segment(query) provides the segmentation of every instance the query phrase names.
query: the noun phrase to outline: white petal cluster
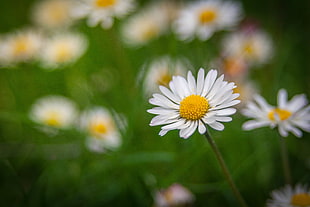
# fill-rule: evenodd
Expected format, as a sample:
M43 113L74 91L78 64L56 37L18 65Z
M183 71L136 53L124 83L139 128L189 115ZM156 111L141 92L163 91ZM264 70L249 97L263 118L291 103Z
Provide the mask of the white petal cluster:
M181 40L191 40L196 37L203 41L208 39L212 36L214 32L221 30L225 30L230 29L237 25L240 20L241 20L242 14L241 6L237 2L214 0L204 0L190 3L181 11L178 17L175 22L174 29L176 33ZM207 15L204 18L203 15Z
M205 70L201 68L198 73L197 81L189 70L186 80L183 76L173 76L172 80L169 84L169 89L163 86L159 86L160 90L163 94L155 93L149 102L157 107L148 110L148 112L157 115L152 119L150 124L151 126L164 125L161 129L159 135L164 136L169 130L179 129L180 131L179 135L183 138L187 138L193 134L197 128L200 134L206 133L206 128L205 124L207 124L214 129L219 130L223 130L224 126L221 122L229 122L233 119L229 116L235 113L236 109L230 107L239 103L239 100L234 100L240 95L232 92L236 85L232 82L224 81L224 75L217 77L217 70L210 70L205 77ZM202 117L201 119L195 120L186 119L180 116L180 109L181 101L190 96L191 95L196 95L205 98L209 106L206 113Z
M281 136L286 137L288 136L288 132L292 132L296 137L301 137L302 135L301 129L307 132L310 132L310 105L307 106L308 102L306 96L302 94L294 96L289 102L287 99L287 93L285 89L279 90L277 99L278 99L277 107L272 106L268 104L264 98L259 95L255 95L254 100L255 102L248 103L246 107L242 112L245 116L254 119L243 123L243 130L250 130L261 127L268 126L272 128L277 126Z

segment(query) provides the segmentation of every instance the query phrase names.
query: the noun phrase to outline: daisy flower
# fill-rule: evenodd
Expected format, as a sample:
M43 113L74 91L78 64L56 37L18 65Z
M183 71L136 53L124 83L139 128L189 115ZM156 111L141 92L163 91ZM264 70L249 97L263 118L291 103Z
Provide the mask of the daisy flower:
M189 64L187 60L183 59L173 59L167 56L166 56L153 60L147 67L147 71L144 82L144 88L146 93L149 94L153 93L158 91L158 85L162 85L167 87L172 79L173 74L174 75L185 75L187 66L189 67Z
M156 192L154 198L155 203L155 207L165 207L182 206L186 206L193 203L195 198L193 194L187 189L181 185L179 184L174 184L165 189L163 189Z
M260 30L256 30L244 31L242 30L231 34L224 38L222 46L224 55L229 57L233 56L234 57L238 57L244 59L247 63L252 65L255 64L261 64L265 63L272 57L273 47L272 42L269 36L264 32Z
M32 60L37 57L41 48L43 42L43 38L41 33L37 31L30 29L24 29L13 33L9 34L4 37L3 38L0 47L0 60L2 64L7 65L13 64L21 62L24 62Z
M41 52L40 59L44 67L52 69L71 63L75 61L82 56L85 51L87 47L87 41L84 36L80 34L68 33L58 34L54 36L47 40L44 47Z
M52 95L44 97L43 97L39 99L34 103L30 112L30 117L33 121L46 126L57 128L67 128L71 126L74 122L77 116L77 110L75 105L72 101L65 97L56 95Z
M179 17L175 20L174 30L181 40L192 40L196 36L201 40L206 40L210 38L215 31L229 29L237 25L241 18L241 7L238 3L226 1L226 2L214 0L206 0L204 1L193 2L189 4L181 11Z
M88 135L86 142L87 147L92 151L99 152L103 152L107 150L112 150L119 147L121 144L121 136L119 131L119 127L117 127L115 119L110 112L106 109L102 107L94 107L94 108L87 110L83 112L80 119L81 127Z
M141 46L146 44L152 40L157 38L162 35L166 33L169 27L174 15L176 12L174 7L171 6L175 4L160 1L153 4L143 9L128 19L123 26L122 31L122 35L125 42L127 44L130 46Z
M190 71L187 73L187 80L181 76L173 76L173 77L169 84L169 89L163 86L158 87L163 94L155 93L149 102L157 107L148 110L148 112L157 115L152 119L150 124L151 126L164 125L161 129L159 135L164 136L169 130L180 129L179 135L183 138L187 138L193 134L198 127L199 134L203 134L207 131L205 124L207 124L214 129L219 130L223 130L224 126L221 122L228 122L233 119L229 116L235 113L236 109L230 107L239 103L239 100L234 100L240 95L232 92L236 85L232 82L224 81L224 74L217 78L217 70L210 70L205 78L205 71L201 68L198 73L197 82Z
M242 126L244 130L251 130L257 128L266 126L270 126L271 128L278 127L279 132L282 137L288 137L288 132L292 132L296 137L301 137L302 135L301 129L307 132L310 132L310 107L307 100L306 95L302 94L294 96L289 102L287 99L287 94L286 90L282 89L278 93L278 106L276 107L269 105L264 98L258 95L254 96L255 102L250 102L247 106L242 112L245 116L255 119L245 122Z
M271 193L271 197L272 198L267 201L267 207L310 207L310 190L307 186L299 184L294 187L288 185L283 188L279 190L275 190Z
M118 18L122 18L123 17L133 10L135 6L135 4L134 0L80 0L76 6L72 9L72 12L73 16L80 18L87 17L87 24L92 27L95 26L100 23L101 27L105 29L112 27L114 21L114 17Z
M32 18L34 23L40 27L52 30L53 29L57 29L66 27L70 26L73 22L74 20L71 14L71 10L73 6L74 0L44 0L39 2L34 6L32 14Z

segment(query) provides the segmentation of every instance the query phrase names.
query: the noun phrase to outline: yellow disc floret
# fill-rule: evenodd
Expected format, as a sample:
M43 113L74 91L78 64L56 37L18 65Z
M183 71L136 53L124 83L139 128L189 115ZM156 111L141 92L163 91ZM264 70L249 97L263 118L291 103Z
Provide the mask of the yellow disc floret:
M103 8L106 7L113 6L116 2L116 0L96 0L95 3L96 6L99 7Z
M160 74L160 75L157 80L157 84L160 85L166 86L166 88L169 84L169 83L172 79L172 75L167 72L165 73Z
M292 113L289 111L283 109L277 108L276 108L272 110L268 113L268 118L273 121L275 120L275 116L276 116L282 121L288 119L291 115Z
M93 135L97 135L104 134L107 132L107 127L104 123L100 122L94 122L96 123L92 123L90 126L90 130Z
M207 10L203 10L199 15L199 19L200 23L204 24L209 23L213 21L214 21L217 16L217 15L215 11L210 9L205 9Z
M202 118L207 112L209 108L209 104L206 98L203 97L198 95L190 95L182 100L180 104L180 116L188 120L198 120Z
M293 195L291 199L291 203L293 206L300 207L306 207L310 206L310 194L304 193L301 193Z
M60 114L58 112L52 111L51 113L50 111L47 115L46 119L44 121L45 124L51 126L56 127L60 127L62 124L60 118Z

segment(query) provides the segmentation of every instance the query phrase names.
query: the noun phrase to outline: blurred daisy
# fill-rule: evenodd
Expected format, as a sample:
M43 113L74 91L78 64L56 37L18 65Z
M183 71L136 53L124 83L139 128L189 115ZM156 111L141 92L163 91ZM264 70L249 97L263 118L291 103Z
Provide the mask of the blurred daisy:
M236 25L237 25L242 15L241 7L238 3L226 1L226 2L214 0L204 0L206 1L201 1L189 3L180 13L179 17L176 19L174 27L176 33L181 40L192 40L197 36L201 40L206 40L210 38L213 34L215 32L219 30L230 29Z
M162 189L162 190L156 192L154 198L155 203L155 207L177 207L187 206L193 203L195 198L193 194L187 189L181 185L179 184L174 184L172 185L166 189Z
M276 107L270 105L265 101L266 100L257 94L254 98L255 102L250 102L247 106L242 112L246 116L255 119L245 122L242 126L244 130L250 130L261 127L268 126L272 128L277 126L281 136L286 137L288 136L288 132L292 132L295 136L300 137L302 136L302 132L298 128L310 133L310 105L306 106L308 102L304 94L297 95L293 97L289 102L287 99L287 94L286 90L282 89L278 91L278 106Z
M229 57L233 56L234 57L238 57L244 59L247 63L251 64L260 64L265 63L272 57L272 53L273 49L272 42L270 38L267 34L262 31L258 30L253 30L249 31L241 31L233 33L227 36L223 41L222 47L224 55Z
M230 107L239 103L239 100L234 100L240 95L232 92L236 86L233 82L229 83L223 80L224 74L217 78L217 70L210 70L205 78L205 71L201 68L198 73L197 82L190 71L187 73L187 80L180 76L173 76L172 80L169 84L170 90L163 86L158 86L163 94L155 93L149 102L157 107L148 110L148 112L157 115L152 119L150 124L151 126L164 125L161 129L159 135L164 136L169 130L179 129L180 131L179 135L183 138L187 138L193 134L198 127L199 134L204 134L206 131L205 123L217 130L223 130L224 126L221 122L228 122L233 119L229 116L235 113L236 109Z
M148 67L144 82L144 87L145 91L148 95L154 92L157 92L158 90L159 85L165 86L167 87L172 79L173 74L174 75L185 75L188 68L189 66L190 68L188 61L184 59L173 59L167 56L165 56L157 59L151 62Z
M87 47L87 41L85 37L80 34L68 33L64 33L66 34L58 34L52 37L46 41L45 46L42 50L41 55L41 61L43 66L47 68L56 68L63 65L71 63L75 61L82 56L85 51Z
M58 128L67 128L71 126L74 122L77 116L77 110L75 105L72 101L65 97L55 95L51 95L49 96L43 97L39 99L34 103L30 112L30 118L34 121L40 124L51 127Z
M304 185L298 184L294 188L288 185L283 188L279 190L275 190L271 193L271 197L272 198L267 201L267 207L310 207L310 189Z
M33 21L39 26L43 28L51 29L56 29L63 28L69 26L73 23L73 18L71 14L71 10L73 6L74 0L44 0L39 2L34 6L32 16Z
M76 6L72 9L72 14L76 17L80 18L87 17L87 24L90 26L95 26L100 23L102 27L102 28L107 29L111 27L112 27L114 21L114 17L118 18L122 18L123 17L133 10L135 6L135 4L134 0L80 0Z
M238 108L242 108L249 102L253 100L254 96L253 94L257 94L258 89L257 88L256 84L252 81L248 80L244 81L237 81L236 83L237 87L233 89L234 92L239 94L241 95L237 98L241 100L241 104L237 105Z
M121 136L118 129L122 126L117 126L115 119L108 110L102 107L96 107L91 109L87 110L82 114L80 119L81 121L81 125L82 129L88 133L88 137L86 143L87 147L92 151L99 152L103 152L107 150L112 150L119 147L121 144Z
M172 8L171 3L159 1L154 3L128 19L128 20L124 25L122 31L122 35L124 40L128 45L133 46L141 46L146 44L150 41L157 38L167 32L168 28L169 30L170 23L174 15L171 14L176 13Z
M32 60L37 57L41 48L43 42L43 38L41 33L37 31L30 29L25 29L18 31L15 33L9 34L4 37L3 38L0 47L0 60L2 64L7 65L14 64L20 62L24 62Z

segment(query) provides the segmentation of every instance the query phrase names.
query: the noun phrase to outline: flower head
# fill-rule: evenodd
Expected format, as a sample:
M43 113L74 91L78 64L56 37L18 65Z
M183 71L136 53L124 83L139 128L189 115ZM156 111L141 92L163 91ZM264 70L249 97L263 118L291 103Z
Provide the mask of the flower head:
M190 71L187 73L187 81L184 77L178 76L173 76L172 80L169 84L170 89L163 86L159 86L160 90L163 94L155 93L149 102L157 107L148 110L148 112L157 115L152 119L150 124L151 126L164 125L161 129L159 135L163 136L169 131L175 129L180 129L180 137L187 138L193 134L198 127L198 132L202 134L206 132L206 124L217 130L223 130L224 126L221 122L228 122L232 120L232 118L228 116L235 113L236 109L230 107L239 103L239 100L234 100L240 95L232 92L236 86L233 82L229 83L223 80L224 78L224 74L217 78L217 70L210 70L205 78L205 71L201 68L198 73L197 82Z
M238 23L241 18L241 10L240 5L234 2L227 2L212 0L205 0L191 3L185 8L181 11L179 17L176 19L174 27L176 33L181 40L192 40L196 36L203 41L208 39L212 36L215 31L229 29L233 27Z
M279 190L275 190L271 193L271 197L272 198L267 201L267 207L309 207L310 205L310 190L307 186L299 184L294 187L288 185L283 188Z
M44 48L43 48L40 56L41 58L42 65L47 68L51 68L51 69L71 63L75 61L85 52L87 45L87 41L85 37L79 34L67 33L63 34L58 34L54 36L53 36L49 39L47 41Z
M43 97L39 99L34 103L30 112L30 118L34 121L40 124L51 127L56 128L67 128L71 126L74 122L77 116L77 110L75 104L70 100L68 98L56 95L48 95L50 96Z
M254 120L247 121L243 125L243 130L250 130L261 127L265 126L269 126L273 128L277 126L281 136L286 137L288 136L288 132L292 132L296 137L301 137L302 135L301 129L305 131L310 132L310 105L306 106L308 102L304 94L297 95L293 97L289 102L287 99L287 94L286 90L282 89L278 91L278 106L276 107L270 105L265 101L266 100L257 94L254 98L255 102L250 102L244 110L242 111L244 115L250 118L254 118Z
M86 17L88 17L87 22L89 26L95 26L100 23L102 27L102 28L107 29L111 27L112 27L114 21L114 17L119 18L123 17L124 16L134 9L135 5L134 0L80 0L79 4L75 6L72 10L73 16L81 18Z
M166 188L168 189L163 189L156 192L154 197L155 201L155 207L162 207L187 206L188 204L192 204L194 201L194 195L187 189L181 185L176 183Z
M111 150L116 148L121 145L121 137L119 131L120 127L115 124L117 124L114 117L112 115L108 110L102 107L94 107L94 108L87 110L83 112L80 118L81 127L88 135L86 143L88 148L92 151L99 152L103 152L107 150Z

